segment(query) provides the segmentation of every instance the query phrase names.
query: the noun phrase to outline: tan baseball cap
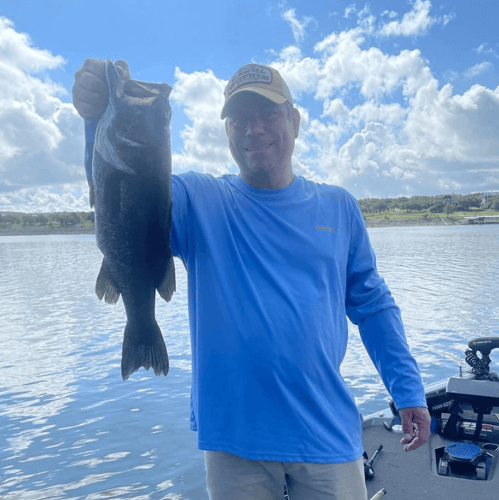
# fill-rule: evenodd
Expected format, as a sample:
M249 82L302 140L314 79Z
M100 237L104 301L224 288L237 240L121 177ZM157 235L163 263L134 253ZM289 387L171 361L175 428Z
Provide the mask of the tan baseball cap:
M292 99L290 91L287 85L277 70L268 66L257 64L246 64L236 71L229 81L224 91L225 101L221 114L221 119L226 118L227 107L233 96L241 92L254 92L278 104L282 104L288 101L292 104Z

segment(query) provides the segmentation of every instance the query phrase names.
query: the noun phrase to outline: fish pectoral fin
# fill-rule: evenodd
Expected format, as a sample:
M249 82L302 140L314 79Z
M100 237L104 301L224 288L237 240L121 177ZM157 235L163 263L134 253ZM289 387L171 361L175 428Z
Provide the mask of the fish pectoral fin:
M127 164L122 158L117 148L105 137L105 133L99 127L97 131L96 141L94 147L94 156L97 151L103 160L117 170L119 170L127 174L134 175L138 173L127 165Z
M109 271L108 265L104 259L96 282L95 291L97 296L101 301L104 297L105 302L111 304L116 304L120 296L120 293L113 280Z
M152 367L154 371L155 375L167 375L169 370L169 361L166 346L160 328L154 320L153 324L147 325L140 325L127 323L124 334L122 353L121 371L123 380L128 379L130 375L143 366L147 371Z
M164 278L157 288L158 292L163 299L168 302L171 300L172 296L176 289L175 267L173 257L172 255L168 261L166 273Z

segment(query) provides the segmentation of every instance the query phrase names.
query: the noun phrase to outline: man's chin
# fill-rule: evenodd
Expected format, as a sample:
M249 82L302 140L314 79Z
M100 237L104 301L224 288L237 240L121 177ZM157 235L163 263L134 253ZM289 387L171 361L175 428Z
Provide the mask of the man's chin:
M248 169L255 175L261 174L264 175L269 173L272 169L272 165L263 163L260 163L256 164L248 165Z

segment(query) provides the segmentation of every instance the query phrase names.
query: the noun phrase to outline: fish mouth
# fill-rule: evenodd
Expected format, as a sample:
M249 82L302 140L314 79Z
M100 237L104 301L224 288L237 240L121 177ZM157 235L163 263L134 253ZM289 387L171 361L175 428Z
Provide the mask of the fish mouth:
M272 143L267 144L251 146L247 148L244 148L246 152L256 152L265 150L271 147L274 143L275 142L270 142Z

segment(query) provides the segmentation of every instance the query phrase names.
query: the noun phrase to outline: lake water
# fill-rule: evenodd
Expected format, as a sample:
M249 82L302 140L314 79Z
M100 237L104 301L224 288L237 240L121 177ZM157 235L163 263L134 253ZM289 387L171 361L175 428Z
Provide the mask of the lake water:
M188 429L190 382L190 349L186 303L186 274L177 260L177 292L170 304L157 300L157 319L163 330L170 357L170 374L164 379L142 369L125 382L121 381L120 366L122 335L125 319L122 301L113 307L98 301L93 290L101 259L93 236L0 237L0 499L132 499L141 500L177 499L206 500L203 454L196 448L196 434ZM456 373L468 340L475 337L499 335L499 225L469 226L376 228L369 231L378 257L378 266L402 310L409 343L419 363L425 384ZM389 399L359 339L356 329L351 326L351 338L342 371L365 415L385 406ZM493 364L499 368L499 354L492 352Z

